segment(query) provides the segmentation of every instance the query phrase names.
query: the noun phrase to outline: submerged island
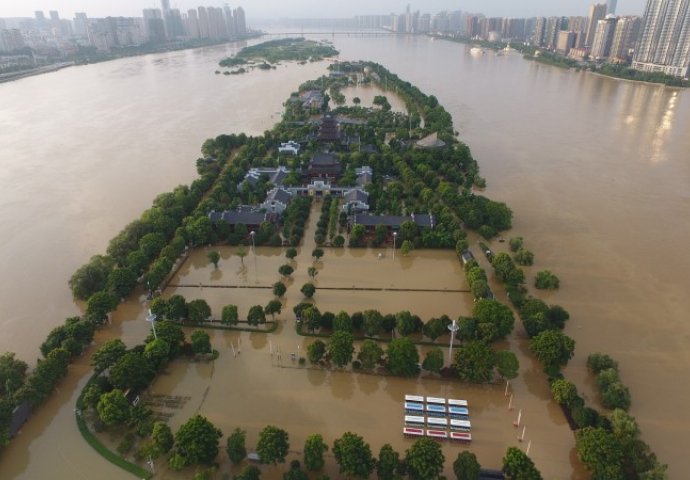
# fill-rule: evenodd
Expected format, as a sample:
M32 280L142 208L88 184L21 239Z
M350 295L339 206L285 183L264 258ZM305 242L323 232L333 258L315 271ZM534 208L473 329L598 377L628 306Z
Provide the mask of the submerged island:
M228 74L246 73L245 66L263 69L270 69L272 65L285 61L296 61L302 63L319 61L340 54L332 45L303 38L289 38L269 41L243 48L237 55L223 59L218 64L222 67L243 67L229 72Z
M514 332L516 312L527 340L521 340L544 369L543 377L575 435L580 460L594 474L617 478L664 478L665 468L641 439L635 419L626 412L631 402L614 359L602 354L591 354L588 364L601 390L601 408L589 407L561 371L574 354L574 341L562 332L570 316L564 308L542 301L535 290L560 288L559 278L549 271L538 272L535 286L527 285L525 273L535 258L521 237L503 244L501 234L512 227L512 210L480 194L485 184L468 146L458 140L451 117L438 101L374 62L335 62L323 77L304 83L287 99L281 122L261 136L221 135L203 143L196 181L158 196L151 207L111 240L105 255L96 255L68 281L75 297L86 302L86 312L52 331L40 348L44 359L32 373L9 353L1 360L11 382L4 381L2 428L8 438L13 412L40 406L64 376L72 359L89 350L96 328L107 328L110 315L126 298L148 298L146 316L152 333L133 348L116 339L102 344L90 358L95 371L77 400L76 420L82 435L101 455L141 478L153 476L148 467L155 461L157 473L179 471L186 478L253 478L280 472L275 465L291 461L284 478L304 478L310 472L333 476L432 479L454 472L460 478L473 478L486 466L495 478L542 478L531 458L524 429L517 444L513 425L491 415L497 404L506 413L511 380L519 374L518 358L504 340ZM382 378L391 393L369 403L350 386L355 380L370 394ZM490 273L508 293L511 305L501 303L490 287ZM376 90L369 105L350 93L363 85ZM325 375L345 391L329 392ZM405 113L390 108L394 97L405 105ZM337 435L312 424L336 425Z

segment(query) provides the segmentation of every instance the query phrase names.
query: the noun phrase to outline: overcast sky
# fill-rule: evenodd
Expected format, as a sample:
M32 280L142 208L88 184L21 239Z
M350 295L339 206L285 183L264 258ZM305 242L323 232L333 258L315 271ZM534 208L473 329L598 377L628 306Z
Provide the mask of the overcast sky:
M586 15L589 6L594 0L421 0L411 2L396 0L242 0L238 3L219 0L171 0L171 5L183 11L202 5L207 6L221 6L226 3L233 7L242 5L247 14L248 23L252 24L255 20L263 18L298 17L317 17L322 18L349 17L361 14L383 14L404 12L407 3L411 5L412 10L433 13L443 10L459 10L483 13L490 16L511 16L518 17L564 15ZM74 12L85 12L92 17L117 16L140 16L143 8L160 7L160 0L0 0L0 17L33 17L35 10L50 10L58 10L62 18L73 18ZM618 0L617 14L642 14L646 0ZM604 4L606 0L598 0Z

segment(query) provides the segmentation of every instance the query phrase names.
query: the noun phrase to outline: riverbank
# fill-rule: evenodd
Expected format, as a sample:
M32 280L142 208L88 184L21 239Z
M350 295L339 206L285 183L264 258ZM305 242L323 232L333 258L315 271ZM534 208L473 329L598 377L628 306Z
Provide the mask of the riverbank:
M9 73L0 75L0 83L4 83L28 77L56 71L75 65L75 62L63 62L57 64L40 67L32 69Z
M690 88L690 81L664 74L643 72L635 70L625 65L599 64L592 62L574 60L561 55L531 46L501 42L494 42L482 40L475 40L462 37L450 37L442 35L427 35L432 38L471 45L496 51L511 49L523 54L524 59L564 69L573 69L577 71L588 71L606 77L649 84L660 84L668 87L683 88Z

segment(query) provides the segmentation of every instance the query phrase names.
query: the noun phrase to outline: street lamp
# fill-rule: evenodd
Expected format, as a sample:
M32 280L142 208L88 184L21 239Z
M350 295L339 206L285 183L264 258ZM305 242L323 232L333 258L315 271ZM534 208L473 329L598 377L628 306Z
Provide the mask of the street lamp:
M395 258L396 242L397 237L398 233L399 232L393 232L393 259Z
M459 327L456 320L452 320L452 324L448 325L448 328L451 333L451 337L449 347L449 366L452 365L452 351L456 332L459 330Z
M252 241L252 248L254 252L254 255L256 255L255 250L255 234L256 232L252 230L251 232L250 230L250 234Z
M157 333L155 327L155 322L157 317L156 315L152 313L151 309L148 309L148 314L146 318L146 321L151 323L154 335L154 339L158 340L157 339Z

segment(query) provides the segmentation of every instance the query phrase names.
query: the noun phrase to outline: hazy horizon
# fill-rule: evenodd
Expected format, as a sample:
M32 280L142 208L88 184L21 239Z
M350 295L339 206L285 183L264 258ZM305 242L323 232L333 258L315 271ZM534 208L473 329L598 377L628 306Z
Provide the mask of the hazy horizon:
M518 2L503 0L467 0L462 2L455 0L406 1L402 0L379 0L375 2L362 0L354 0L330 5L322 0L247 0L236 2L228 2L221 0L171 0L171 6L185 12L189 9L201 6L222 6L227 3L232 7L242 6L246 12L248 22L271 19L290 18L332 18L395 13L403 13L408 3L413 11L419 10L423 13L435 13L445 10L460 10L500 17L515 17L587 15L589 6L595 2L591 0L568 0L564 2L555 2L551 0L525 0ZM57 10L62 18L72 19L75 12L84 12L91 17L120 16L131 16L140 17L144 8L160 8L160 0L121 0L117 2L101 0L3 0L0 4L0 18L23 17L34 17L35 10L43 10L48 17L48 10ZM647 0L618 0L617 14L641 15ZM597 3L607 3L601 0Z

